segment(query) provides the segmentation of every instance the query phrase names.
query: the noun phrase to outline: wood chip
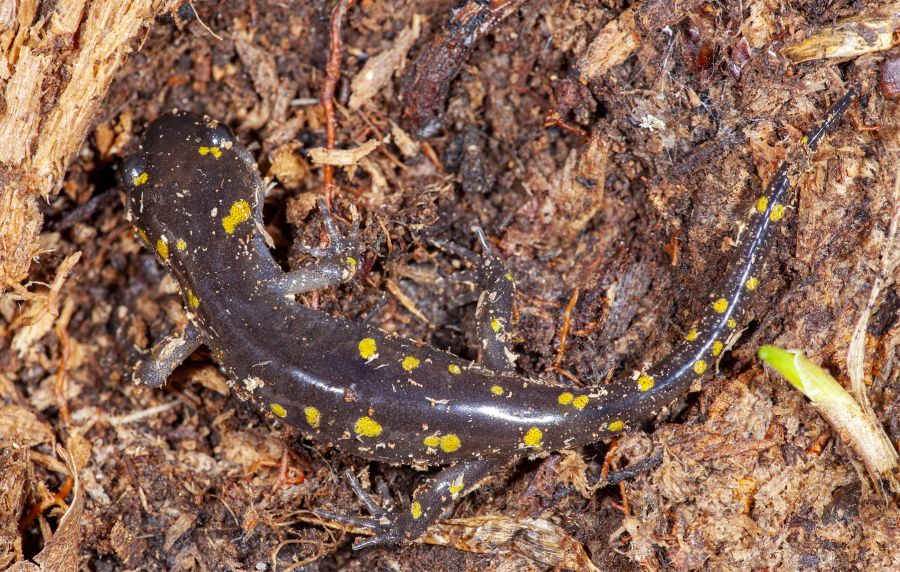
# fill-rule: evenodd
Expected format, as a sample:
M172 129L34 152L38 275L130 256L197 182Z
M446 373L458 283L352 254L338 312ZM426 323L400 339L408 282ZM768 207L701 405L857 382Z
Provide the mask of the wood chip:
M405 158L412 158L420 153L421 147L419 143L412 139L410 135L398 125L394 122L390 121L391 134L393 138L394 143Z
M79 557L82 553L81 530L81 520L84 507L84 497L75 463L68 451L59 445L56 451L64 460L74 480L72 501L52 536L45 544L43 550L33 558L33 562L23 561L16 564L10 568L8 572L76 572L79 568Z
M900 3L867 15L845 19L835 24L829 24L814 32L807 38L783 49L781 53L796 64L819 59L832 59L856 57L868 53L884 51L898 44L896 32L900 26Z
M54 437L52 427L42 422L31 410L15 405L0 405L0 448L26 448L41 444L53 442Z
M579 80L583 83L588 83L593 80L601 78L609 69L624 62L638 46L640 42L640 36L638 32L633 11L629 8L622 12L618 18L609 22L597 35L576 63L576 67L579 71Z
M374 139L370 139L358 147L351 149L337 149L329 150L323 147L309 149L308 153L313 163L321 165L330 165L344 167L355 167L360 160L372 152L380 145L380 141Z
M303 180L308 176L310 171L308 163L297 151L301 145L298 142L292 141L275 149L270 155L271 166L266 176L273 176L286 188L292 190L298 189Z
M359 109L377 95L385 93L394 74L405 66L406 58L409 51L419 37L424 16L417 14L413 16L412 23L401 31L397 36L392 46L369 59L351 82L351 94L348 104L349 109L354 111Z

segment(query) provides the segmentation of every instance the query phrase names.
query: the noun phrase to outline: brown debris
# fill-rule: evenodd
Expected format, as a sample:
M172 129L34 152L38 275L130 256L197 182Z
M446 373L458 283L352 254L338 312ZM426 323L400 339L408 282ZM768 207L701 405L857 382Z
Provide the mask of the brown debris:
M286 189L293 190L298 188L310 173L309 165L300 153L300 146L298 142L291 142L277 148L269 154L270 166L267 176L275 177Z
M58 297L69 273L81 258L81 252L76 252L65 259L58 267L56 276L48 291L34 294L15 283L6 283L16 291L15 297L27 301L27 305L11 325L11 329L16 330L11 347L21 355L28 351L49 332L59 314Z
M22 541L17 519L24 511L31 491L31 484L34 478L29 449L19 448L0 447L0 514L5 515L0 520L0 568L6 570L15 562L23 560Z
M34 413L28 409L15 405L1 405L0 410L0 449L9 448L29 448L41 444L53 442L54 436L51 427L40 421Z
M642 30L649 32L656 32L666 27L675 25L691 11L703 4L707 0L644 0L636 9L635 20Z
M525 235L554 237L548 246L564 246L572 244L584 230L586 226L604 205L606 172L610 142L600 133L594 135L583 149L573 149L569 154L561 170L553 175L546 188L520 210L519 219L523 221L529 220L539 231L524 231ZM533 244L535 240L522 238Z
M564 529L547 520L528 518L514 519L495 516L476 517L446 520L432 526L415 542L454 548L458 550L480 554L493 554L506 557L510 569L536 571L551 568L566 570L577 570L598 571L579 542L566 533ZM371 531L315 517L300 517L303 521L315 524L322 524L340 530L352 531L357 534L371 534Z
M57 527L51 538L47 539L42 551L33 558L33 562L21 561L9 568L9 572L76 572L79 568L79 557L81 550L81 521L84 508L84 497L81 487L77 468L69 452L59 445L57 452L63 459L74 480L72 501L61 518Z
M308 154L314 164L347 167L354 168L359 162L373 151L380 145L380 141L374 139L370 139L357 147L350 149L337 149L317 148L309 149Z
M401 30L388 49L370 58L351 82L351 93L347 107L352 111L358 110L375 97L383 94L391 88L391 77L405 66L407 54L414 44L419 38L424 18L421 14L414 14L410 25ZM389 90L386 95L390 94Z
M411 129L421 137L430 137L440 129L446 99L451 83L477 44L477 39L489 31L522 5L526 0L494 0L488 4L475 0L469 0L453 11L444 31L423 48L404 80L400 95L403 105L402 114Z
M279 80L273 53L256 44L251 33L245 31L235 34L234 43L236 51L252 79L255 89L261 100L257 108L248 113L244 123L245 128L258 129L269 124L275 126L284 122L287 117L290 102L296 92L288 85Z
M578 70L580 82L586 83L603 77L611 68L624 62L640 44L640 38L634 12L629 8L622 12L619 17L611 21L601 30L590 44L584 54L580 56L576 66Z
M900 99L900 56L894 55L886 58L882 63L880 67L880 79L879 83L883 96L892 99Z

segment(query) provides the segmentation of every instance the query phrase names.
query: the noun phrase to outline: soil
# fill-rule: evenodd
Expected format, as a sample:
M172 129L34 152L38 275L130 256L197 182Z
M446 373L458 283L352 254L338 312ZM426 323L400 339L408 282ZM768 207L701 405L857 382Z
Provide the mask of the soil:
M572 386L627 374L665 356L708 301L708 288L724 275L741 219L790 147L854 81L864 95L820 148L798 186L791 219L775 242L747 329L700 387L639 430L567 456L516 462L456 505L451 515L546 519L582 547L598 569L640 570L751 569L896 570L900 507L868 480L858 461L798 392L760 364L754 353L763 342L802 349L846 383L846 348L879 270L894 201L898 159L898 101L880 74L897 67L898 49L793 65L779 50L840 19L875 12L880 3L845 0L702 2L644 3L643 11L618 0L591 1L462 3L482 20L460 24L459 1L368 0L349 8L342 29L343 59L335 93L337 149L353 149L374 138L383 143L349 169L336 169L334 203L346 219L351 203L362 213L367 256L357 280L304 298L304 302L347 319L370 318L379 326L475 360L474 309L478 294L460 277L465 264L432 240L476 248L472 227L481 226L516 278L518 290L514 343L521 371L550 383ZM31 507L73 485L53 446L60 442L73 454L83 500L77 560L84 570L276 570L309 559L307 570L550 570L553 560L536 561L502 546L483 555L429 544L351 551L352 536L301 520L315 507L356 515L362 509L341 475L348 467L399 502L408 497L423 473L366 461L306 438L233 396L206 349L198 350L161 391L132 386L131 368L158 340L185 325L178 287L141 245L124 216L118 168L150 121L173 107L206 113L230 125L274 182L265 202L266 226L285 269L306 259L298 245L320 243L321 227L314 200L323 190L323 168L310 160L308 150L326 146L325 115L319 101L328 55L331 2L196 1L157 18L97 106L95 127L66 173L61 191L43 205L42 255L30 268L31 282L51 284L68 255L83 253L53 301L58 313L42 331L27 333L15 297L0 298L0 413L20 435L19 447L0 448L10 492L3 498L23 522ZM867 330L865 376L874 411L896 446L900 440L899 295L890 275ZM39 553L68 503L4 531L0 567ZM609 70L585 59L599 30L616 27L635 47ZM633 478L596 490L579 485L653 457ZM373 85L360 74L367 62L383 54ZM427 103L399 95L434 87ZM449 58L425 56L454 42ZM560 352L565 316L571 320Z

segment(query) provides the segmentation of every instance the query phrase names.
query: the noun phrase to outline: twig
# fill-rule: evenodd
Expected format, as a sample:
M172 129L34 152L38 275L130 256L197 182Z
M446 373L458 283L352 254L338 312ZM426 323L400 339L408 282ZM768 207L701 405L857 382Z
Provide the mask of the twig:
M139 410L133 413L126 415L113 417L109 419L109 423L114 426L121 426L146 419L158 415L182 404L181 400L176 400L148 408Z
M330 49L328 61L325 70L325 78L322 89L321 102L325 115L326 135L326 148L330 150L334 149L336 141L334 95L337 83L340 79L342 47L341 31L344 16L347 10L353 5L355 0L340 0L332 12L330 22ZM326 163L323 167L324 189L324 198L330 211L332 198L335 191L333 166Z
M573 292L567 305L564 312L564 319L559 336L560 342L557 351L557 356L551 368L554 371L558 371L566 350L568 333L570 328L572 311L577 302L581 288L576 287Z

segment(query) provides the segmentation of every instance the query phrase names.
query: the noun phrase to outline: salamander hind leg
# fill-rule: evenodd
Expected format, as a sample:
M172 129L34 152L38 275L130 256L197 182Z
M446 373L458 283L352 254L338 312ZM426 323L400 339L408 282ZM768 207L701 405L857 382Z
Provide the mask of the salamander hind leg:
M315 258L313 262L298 269L287 273L282 277L281 286L285 294L300 294L339 284L348 281L355 275L360 258L361 248L358 239L359 217L354 207L352 211L352 228L346 237L340 233L324 201L319 199L318 204L330 243L328 247L322 248L303 246L299 247Z
M515 371L515 361L518 356L509 349L509 334L512 320L515 295L514 279L504 261L494 252L481 228L477 228L476 233L482 248L483 253L478 262L478 276L482 291L476 309L476 325L481 346L481 357L483 365L496 371L510 373Z
M476 309L476 326L480 347L481 364L495 372L514 373L516 355L509 347L509 333L511 325L515 295L515 288L513 276L504 262L494 251L481 228L476 227L475 231L482 249L480 256L467 249L454 244L441 241L434 241L435 245L467 260L474 266L475 274L474 278L481 290Z
M353 517L320 510L313 511L319 516L352 526L370 530L374 533L372 537L355 542L352 548L359 549L377 545L393 544L418 538L434 523L452 502L476 488L480 481L493 471L503 465L504 460L486 459L479 459L465 462L455 463L443 469L419 487L409 505L392 511L386 510L377 505L363 488L352 472L348 471L346 476L354 492L370 513L372 517Z
M136 384L142 384L149 387L155 388L163 386L170 375L181 363L203 343L201 332L190 322L183 332L165 338L156 344L148 358L137 363L134 368L133 379Z

